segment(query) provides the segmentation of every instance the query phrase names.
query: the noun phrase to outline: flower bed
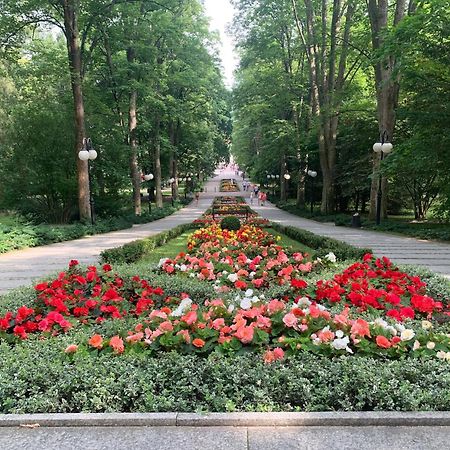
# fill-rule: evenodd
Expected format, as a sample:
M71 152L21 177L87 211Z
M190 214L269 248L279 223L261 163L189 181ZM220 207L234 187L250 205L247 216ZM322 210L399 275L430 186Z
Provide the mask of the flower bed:
M257 213L252 210L242 197L230 197L222 196L220 197L216 197L213 202L212 207L205 212L200 218L195 220L194 223L197 224L206 225L220 222L221 218L228 215L235 215L243 222L250 224L261 226L265 226L269 224L269 221L260 217Z
M236 180L232 179L222 179L220 185L220 192L239 192L239 187L237 184Z
M383 355L390 358L429 357L450 360L450 337L438 323L448 320L448 299L437 301L426 295L426 285L420 280L396 269L387 258L377 259L367 255L330 279L309 283L302 275L323 263L306 261L304 256L279 247L273 236L261 229L245 225L236 233L219 231L216 225L195 232L188 243L196 260L184 266L177 261L163 261L161 270L168 273L181 272L205 281L217 283L219 292L225 286L230 294L199 301L182 292L174 296L167 296L162 289L137 276L126 278L115 275L108 264L99 269L92 266L83 271L74 260L68 270L53 281L37 284L36 297L33 303L5 313L0 319L1 339L17 345L22 340L69 334L78 329L95 329L86 340L73 342L62 350L69 354L80 352L108 352L118 354L137 351L157 354L163 351L176 351L183 354L196 353L205 355L214 352L234 354L250 350L261 354L265 362L269 363L304 352L325 355ZM287 285L288 289L281 297L266 296L266 289L275 283ZM101 326L112 322L124 323L120 333L112 333ZM227 275L218 271L211 259L228 267ZM259 277L251 279L249 270L253 270ZM327 264L333 264L333 255L329 255ZM304 264L309 268L304 271L300 268Z

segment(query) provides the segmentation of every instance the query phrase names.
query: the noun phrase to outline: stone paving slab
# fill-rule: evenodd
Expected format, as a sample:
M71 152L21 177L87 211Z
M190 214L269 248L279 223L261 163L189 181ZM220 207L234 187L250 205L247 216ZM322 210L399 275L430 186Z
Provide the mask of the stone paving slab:
M165 427L101 427L87 428L83 427L45 428L10 428L2 431L0 435L0 449L5 450L128 450L140 450L144 449L159 450L288 450L292 449L325 450L331 449L342 450L439 450L448 448L448 442L450 435L450 427L288 427L211 427L207 428L195 427Z
M97 427L93 428L75 427L62 428L12 428L0 431L0 449L5 450L140 450L239 450L248 449L246 428L212 427L207 429L201 428L159 427Z
M450 427L363 427L355 429L354 427L311 427L307 428L297 427L275 428L248 428L248 450L269 450L273 449L292 450L304 449L313 450L326 450L330 449L339 450L439 450L449 448Z

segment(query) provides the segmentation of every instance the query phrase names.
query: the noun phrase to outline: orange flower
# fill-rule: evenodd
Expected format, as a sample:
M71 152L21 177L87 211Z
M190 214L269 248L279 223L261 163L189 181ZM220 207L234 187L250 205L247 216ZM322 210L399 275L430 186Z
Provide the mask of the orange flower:
M197 338L193 340L192 343L195 347L200 348L201 348L205 345L205 341L199 338Z
M385 336L380 335L376 337L376 343L379 347L387 349L391 347L392 344L391 343Z
M371 337L369 326L368 322L362 319L357 319L353 324L351 329L351 333L354 334L358 335L362 337L366 336Z
M78 349L78 345L72 344L68 346L67 346L65 350L65 353L75 353Z
M103 339L101 335L97 334L95 334L89 339L88 343L93 347L99 349L101 349L103 345Z
M124 344L122 338L116 335L111 338L109 345L113 348L115 353L120 354L124 352Z

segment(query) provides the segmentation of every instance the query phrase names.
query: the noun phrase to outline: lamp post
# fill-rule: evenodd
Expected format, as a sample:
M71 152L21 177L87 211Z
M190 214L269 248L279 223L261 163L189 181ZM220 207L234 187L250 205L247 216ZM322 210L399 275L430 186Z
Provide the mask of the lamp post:
M393 148L392 143L388 142L388 135L386 130L380 135L380 142L378 142L373 145L373 149L375 153L380 154L380 169L381 171L381 163L384 159L384 155L390 154ZM377 194L376 217L376 225L380 225L381 221L381 216L382 194L382 174L380 170L378 189Z
M171 177L169 180L169 181L171 188L171 202L172 208L174 205L174 185L175 181L176 181L174 177Z
M317 173L316 171L308 170L307 173L311 178L311 201L310 210L311 214L313 214L314 196L314 182L316 175L317 177Z
M96 151L93 148L92 142L90 138L83 138L83 148L79 151L78 155L79 159L83 161L87 161L88 165L88 171L89 193L89 200L90 206L91 224L94 225L95 221L94 200L92 190L92 182L91 173L90 162L96 159L98 155Z
M152 190L150 185L152 180L154 179L154 175L151 173L144 175L144 180L149 182L149 185L147 189L148 195L148 206L150 215L152 213L151 200L152 200L151 195L151 190Z
M288 196L287 194L288 190L287 188L289 179L290 181L291 175L289 173L285 173L283 176L283 177L285 180L284 186L285 194L285 200L287 201Z

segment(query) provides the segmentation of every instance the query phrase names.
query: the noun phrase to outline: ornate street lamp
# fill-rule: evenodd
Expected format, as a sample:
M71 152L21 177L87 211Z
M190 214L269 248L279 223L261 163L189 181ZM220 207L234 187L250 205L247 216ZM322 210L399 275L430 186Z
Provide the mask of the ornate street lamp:
M92 142L90 138L83 138L83 146L79 152L78 156L81 161L87 161L88 165L88 172L89 194L90 211L91 219L91 224L94 225L95 221L94 200L92 190L92 183L90 162L96 159L98 155L96 150L93 149Z
M384 155L392 152L393 148L392 143L388 142L388 135L386 130L380 135L380 142L378 142L373 145L373 149L375 153L380 154L380 169L381 171L381 163L384 159ZM377 195L376 216L376 225L380 225L381 221L381 215L382 193L382 175L380 171L379 179L379 183Z
M152 200L151 195L152 191L151 182L154 178L154 175L151 173L149 173L144 175L144 180L148 182L149 182L148 189L147 187L148 197L148 204L149 212L151 215L152 211L151 200Z
M317 177L317 173L316 171L308 170L307 173L311 178L311 202L310 209L312 215L313 213L314 195L314 182L316 175Z

